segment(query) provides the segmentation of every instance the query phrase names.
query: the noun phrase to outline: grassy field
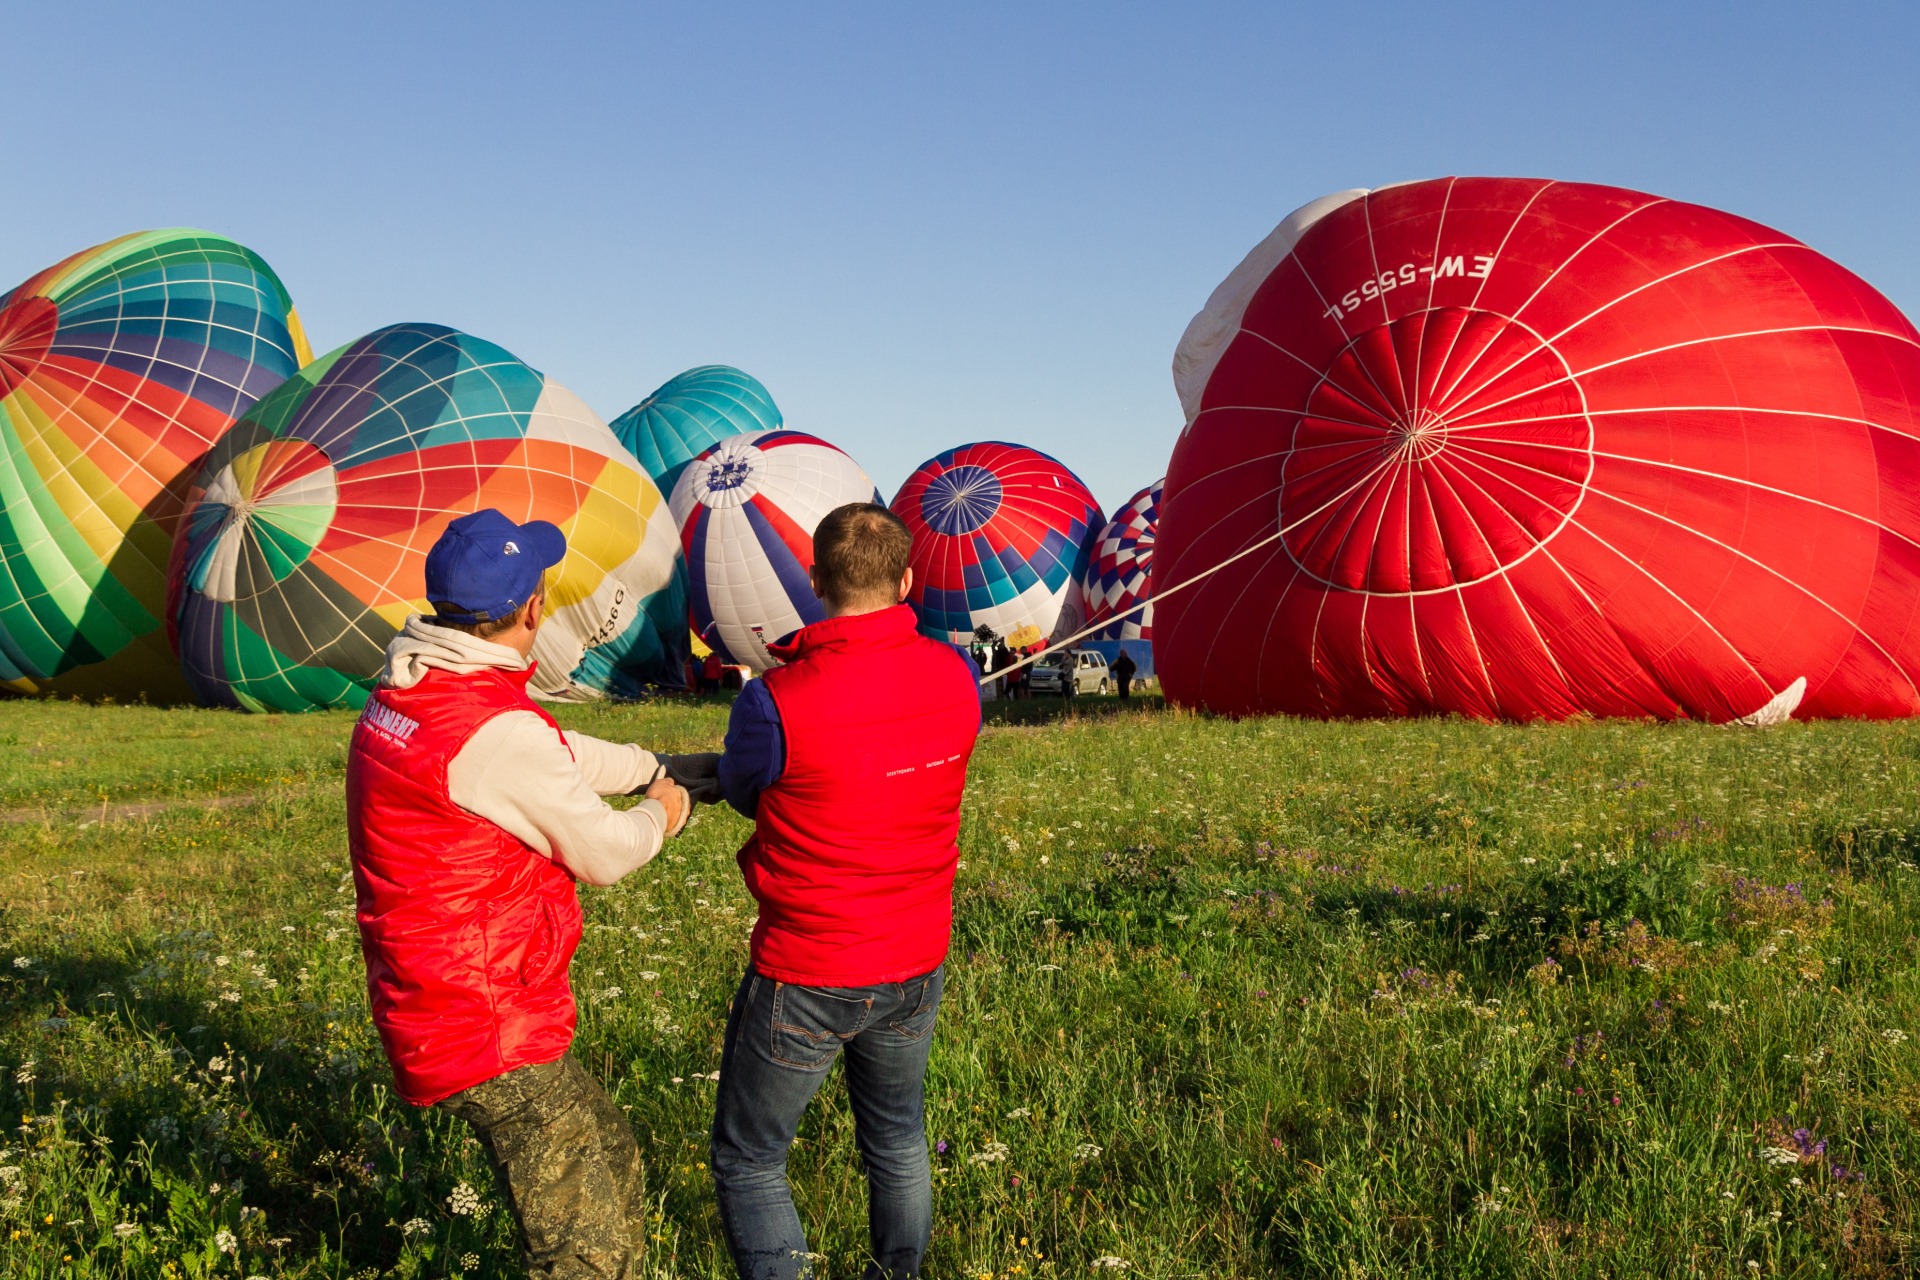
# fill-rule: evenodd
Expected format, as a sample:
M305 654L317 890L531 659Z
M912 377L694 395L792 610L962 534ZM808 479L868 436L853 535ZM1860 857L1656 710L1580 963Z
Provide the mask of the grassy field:
M929 1276L1699 1276L1912 1274L1920 1263L1920 996L1914 941L1920 922L1920 728L1831 723L1743 733L1695 726L1235 723L1087 699L1068 719L1042 703L988 729L971 772L949 983L928 1084L938 1197ZM292 718L12 701L0 710L0 1276L518 1276L511 1222L475 1145L458 1123L396 1102L365 1009L340 802L346 716ZM748 824L708 809L662 859L611 890L584 890L589 930L573 971L583 1011L577 1050L629 1110L646 1157L653 1205L647 1276L727 1276L704 1160L722 1026L753 913L731 860ZM857 1276L865 1229L848 1110L836 1083L809 1117L791 1171L827 1277ZM682 704L566 712L570 726L667 750L715 747L725 707Z

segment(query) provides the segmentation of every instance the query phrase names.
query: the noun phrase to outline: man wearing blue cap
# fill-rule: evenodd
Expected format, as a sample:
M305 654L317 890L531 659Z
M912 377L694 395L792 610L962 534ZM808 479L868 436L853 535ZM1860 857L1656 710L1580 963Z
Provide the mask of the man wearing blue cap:
M544 608L543 575L566 554L562 531L546 521L517 524L497 511L485 510L453 520L426 557L426 586L433 617L413 616L387 649L385 670L353 733L346 779L350 845L373 1016L402 1098L418 1106L436 1105L471 1122L521 1225L528 1271L533 1277L625 1277L634 1271L644 1236L639 1152L624 1114L569 1052L577 1017L567 971L582 930L575 880L608 885L648 862L688 819L689 793L668 776L671 759L561 729L526 693ZM642 793L638 807L615 811L602 796Z

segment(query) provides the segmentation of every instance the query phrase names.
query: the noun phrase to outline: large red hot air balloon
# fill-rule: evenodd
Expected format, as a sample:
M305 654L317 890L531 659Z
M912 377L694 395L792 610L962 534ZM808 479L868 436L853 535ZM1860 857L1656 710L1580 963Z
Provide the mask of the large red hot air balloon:
M1174 373L1189 420L1172 456L1155 553L1161 591L1253 547L1238 563L1156 603L1155 662L1170 697L1230 714L1403 715L1442 713L1516 719L1601 715L1774 720L1789 716L1905 716L1920 711L1920 333L1874 288L1793 238L1721 211L1612 187L1522 179L1450 178L1327 197L1293 214L1222 284L1182 338Z

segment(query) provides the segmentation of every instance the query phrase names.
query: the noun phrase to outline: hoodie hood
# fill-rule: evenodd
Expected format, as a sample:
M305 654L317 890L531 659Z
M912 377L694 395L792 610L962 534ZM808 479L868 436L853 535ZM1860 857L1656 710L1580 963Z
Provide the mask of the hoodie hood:
M432 625L422 615L413 615L387 647L380 685L403 690L416 685L429 670L442 670L457 674L469 674L490 669L518 672L527 670L530 662L514 649L475 637L458 630Z

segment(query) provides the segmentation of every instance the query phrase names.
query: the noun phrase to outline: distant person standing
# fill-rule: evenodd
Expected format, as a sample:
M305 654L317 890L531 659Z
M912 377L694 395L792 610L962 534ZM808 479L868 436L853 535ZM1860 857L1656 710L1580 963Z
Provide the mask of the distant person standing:
M931 1232L931 1174L924 1123L924 1082L950 938L961 798L981 719L976 672L964 649L923 637L905 600L911 585L911 535L899 518L880 505L851 503L828 514L815 531L811 583L828 616L770 647L782 661L734 702L717 780L729 804L756 823L737 860L759 909L748 966L732 1004L725 1033L711 1151L721 1221L738 1273L746 1280L796 1280L815 1271L785 1173L801 1117L837 1059L844 1058L847 1090L869 1193L869 1280L916 1277Z
M1003 638L996 640L990 655L990 672L1000 673L998 680L998 693L1000 698L1005 699L1012 696L1011 678L1005 673L1014 661L1014 654Z
M701 677L701 693L706 694L713 694L721 691L725 667L718 653L711 650L702 662Z
M1128 699L1130 695L1130 687L1138 666L1123 647L1118 653L1110 670L1116 682L1119 696L1122 700Z

